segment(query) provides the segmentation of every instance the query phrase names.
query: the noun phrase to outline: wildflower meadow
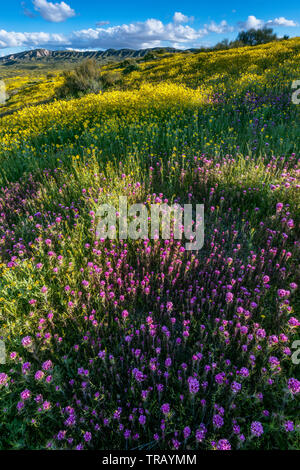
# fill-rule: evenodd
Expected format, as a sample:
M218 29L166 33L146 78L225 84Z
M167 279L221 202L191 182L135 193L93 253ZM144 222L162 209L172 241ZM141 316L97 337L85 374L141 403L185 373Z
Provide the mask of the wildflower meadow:
M299 37L254 47L244 47L221 51L171 55L143 63L139 69L125 74L117 64L106 65L101 73L119 73L121 78L110 89L76 98L55 99L48 103L25 107L0 118L0 390L0 449L63 450L217 450L300 449L299 394L300 390L299 283L299 105L292 102L292 83L299 78ZM128 205L141 204L146 208L160 204L204 205L204 236L202 249L187 250L185 240L176 238L172 227L168 239L147 237L119 239L117 227L114 239L97 237L98 209L103 203L118 207L119 197L127 197ZM39 93L51 96L49 79L39 78ZM63 79L59 76L53 79L55 86ZM8 93L14 79L9 78Z

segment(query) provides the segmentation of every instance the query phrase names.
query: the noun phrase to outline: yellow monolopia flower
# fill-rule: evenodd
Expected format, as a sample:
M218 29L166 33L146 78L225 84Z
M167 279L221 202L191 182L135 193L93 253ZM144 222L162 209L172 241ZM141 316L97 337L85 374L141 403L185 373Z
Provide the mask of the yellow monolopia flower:
M142 115L149 117L154 111L182 107L196 107L206 102L208 93L172 83L165 83L158 86L154 86L150 84L143 84L139 90L125 91L113 91L96 95L92 94L76 100L64 101L57 101L51 104L38 106L34 108L26 108L12 115L3 118L0 133L0 142L4 141L8 144L15 145L22 141L26 141L27 138L39 135L52 128L79 124L83 124L86 128L90 116L96 112L105 119L111 117L113 113L126 116L126 120L134 122ZM76 133L75 138L80 138Z
M155 61L139 63L139 69L123 76L122 80L125 90L114 90L99 94L90 94L79 99L55 101L51 103L22 109L15 113L0 119L0 149L5 152L14 146L35 154L35 146L31 145L30 139L54 131L62 132L70 126L74 131L76 143L70 143L70 147L80 145L80 130L87 128L94 143L102 137L93 133L100 128L102 135L109 135L114 132L115 138L122 142L123 138L118 131L122 124L133 125L136 132L143 132L143 122L149 122L149 134L160 126L157 117L177 115L189 108L197 121L199 106L205 113L206 105L213 104L215 93L229 92L234 96L242 90L248 90L249 85L264 89L271 87L275 77L278 84L288 84L297 77L300 42L300 37L285 41L278 41L255 47L246 47L210 52L170 54ZM25 96L25 90L31 100L36 101L43 96L45 100L64 79L58 75L50 79L46 77L38 77L30 85L31 76L16 77L8 80L8 90L23 89L19 96ZM103 67L103 71L114 70L115 65ZM63 149L63 144L57 141L57 149ZM45 148L45 156L49 149ZM179 129L178 134L183 130Z

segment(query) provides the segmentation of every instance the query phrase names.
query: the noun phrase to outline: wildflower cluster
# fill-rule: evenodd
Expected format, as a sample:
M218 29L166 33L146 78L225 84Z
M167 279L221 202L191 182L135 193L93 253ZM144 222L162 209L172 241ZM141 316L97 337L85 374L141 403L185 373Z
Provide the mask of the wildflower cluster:
M238 98L229 91L212 99L196 90L174 84L146 85L135 91L119 91L27 109L2 119L0 133L1 186L0 197L0 311L1 333L6 345L7 359L0 372L0 448L107 449L153 448L160 449L233 449L297 447L299 424L297 420L300 386L297 367L292 362L292 345L299 331L297 264L299 257L298 225L299 171L296 153L296 110L288 100L284 83L278 93L274 87L267 97L251 87ZM97 207L106 202L116 206L119 195L126 196L130 204L199 203L205 205L205 237L203 249L195 252L185 250L184 243L170 234L169 240L103 240L96 237Z

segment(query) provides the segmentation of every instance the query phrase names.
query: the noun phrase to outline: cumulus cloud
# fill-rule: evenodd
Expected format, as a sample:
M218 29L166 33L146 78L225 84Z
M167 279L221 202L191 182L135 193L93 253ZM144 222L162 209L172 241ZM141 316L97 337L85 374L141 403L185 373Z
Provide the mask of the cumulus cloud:
M62 22L74 16L75 16L75 10L70 7L69 5L64 2L56 3L48 2L45 0L33 0L34 9L39 12L43 19L52 22Z
M241 23L241 27L247 29L257 29L261 28L264 24L263 20L261 20L255 17L254 15L249 15L245 23Z
M154 19L149 19L144 22L138 22L103 28L102 27L85 29L73 32L71 36L71 41L74 47L85 48L85 47L100 48L123 48L121 47L137 48L156 47L160 46L165 42L178 45L183 45L186 43L192 42L202 37L207 32L203 30L197 30L187 25L183 25L179 23L173 23L163 24L160 20Z
M45 46L43 47L54 46L63 46L69 41L63 35L59 34L53 34L42 32L11 32L6 31L2 29L0 32L0 48L25 47L38 47Z
M219 23L212 21L199 29L193 27L186 23L186 16L179 12L175 12L172 22L166 23L154 18L143 21L126 24L111 26L105 21L99 21L95 27L74 31L67 35L39 32L34 33L18 32L8 32L0 29L0 49L15 47L32 48L36 47L63 48L70 48L83 50L117 48L129 48L136 49L169 46L179 48L199 47L199 40L211 33L218 34L225 34L240 29L260 28L264 26L296 26L295 22L282 17L265 21L250 15L245 22L231 26L224 20ZM56 9L48 12L53 21L62 21L62 18L66 18L59 9L64 2L54 4L41 0L34 0L35 3L53 5Z
M234 31L234 27L228 25L226 21L227 20L223 20L218 24L212 20L209 25L205 25L205 29L210 32L213 32L219 34L227 32L231 32Z
M193 43L208 33L206 29L195 29L190 26L172 22L165 24L159 20L151 18L146 21L107 27L102 26L74 31L68 36L43 33L23 33L0 31L0 48L22 46L42 46L44 47L56 45L60 47L71 47L77 49L95 49L122 48L126 47L136 49L143 48L158 47L166 44L184 48L184 44ZM57 36L57 41L55 40L55 36Z
M289 20L283 17L278 17L280 18L274 18L276 19L267 21L267 25L276 26L295 27L298 25L295 21L291 20Z
M173 18L174 23L187 23L189 21L189 17L185 15L180 12L175 12Z
M283 17L272 19L274 20L269 20L265 21L257 18L253 15L249 15L246 21L244 22L239 22L238 26L239 24L240 29L257 29L262 28L266 26L276 27L281 26L290 27L294 27L298 25L293 20L289 20Z

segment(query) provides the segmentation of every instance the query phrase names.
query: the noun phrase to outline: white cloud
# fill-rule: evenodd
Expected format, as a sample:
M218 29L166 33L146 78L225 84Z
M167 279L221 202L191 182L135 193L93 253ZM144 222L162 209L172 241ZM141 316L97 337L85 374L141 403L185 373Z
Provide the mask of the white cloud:
M241 23L244 25L242 27L246 29L258 29L264 26L264 24L263 20L258 19L253 15L249 15L245 23Z
M283 17L277 18L276 18L272 20L265 21L257 18L253 15L250 15L245 22L240 22L239 25L240 29L257 29L262 28L266 26L271 26L275 27L282 26L289 27L293 27L297 26L297 23L292 20L289 20Z
M69 5L64 2L58 3L47 2L46 0L33 0L34 9L39 12L42 17L46 20L52 22L62 22L69 18L75 16L75 11Z
M239 29L260 28L264 26L293 26L297 24L292 20L288 20L282 17L265 21L258 19L253 15L249 16L245 22L231 26L224 20L219 23L213 21L199 29L183 23L185 17L182 13L176 12L172 21L168 23L152 18L145 21L119 25L110 26L105 22L98 22L97 26L72 32L68 35L39 32L10 32L0 29L0 49L21 47L28 48L44 47L64 49L68 48L84 50L113 48L117 49L124 48L136 49L169 46L180 48L201 47L200 40L211 33L216 34L225 34ZM57 10L51 10L52 21L62 21L62 10L59 15ZM54 4L41 0L34 0L35 3L51 5L55 8L67 5L63 2Z
M137 49L135 48L157 47L167 42L172 44L181 45L198 39L208 32L201 30L197 30L187 25L183 25L178 23L174 23L163 24L160 20L154 19L149 19L144 22L138 22L105 28L100 27L81 30L73 32L70 39L74 47L84 48L88 47L105 49L110 47L115 48L127 47Z
M188 16L185 15L180 12L175 12L173 18L174 23L187 23L189 20Z
M234 31L234 27L228 25L226 21L227 20L223 20L218 24L212 20L209 25L205 25L205 27L209 32L213 32L219 34L227 32L231 32Z
M67 43L67 39L63 35L59 34L53 34L42 32L34 32L30 33L24 32L8 32L2 29L0 32L0 48L17 47L25 47L58 46L63 46Z
M291 20L289 20L283 17L278 17L280 18L274 18L276 19L267 21L267 25L276 26L295 27L297 26L297 23L295 21Z
M68 51L83 52L93 52L98 50L96 49L81 49L70 47L66 47L67 52Z
M0 31L0 48L23 46L26 47L48 47L46 46L70 47L76 49L96 49L119 48L131 48L135 49L157 47L165 45L173 45L177 47L189 47L189 44L194 43L209 32L205 29L196 29L186 24L179 23L174 21L166 24L159 20L151 18L143 22L137 22L114 26L102 25L100 22L97 27L74 31L67 37L59 34L39 33L28 33L8 32L4 30Z

